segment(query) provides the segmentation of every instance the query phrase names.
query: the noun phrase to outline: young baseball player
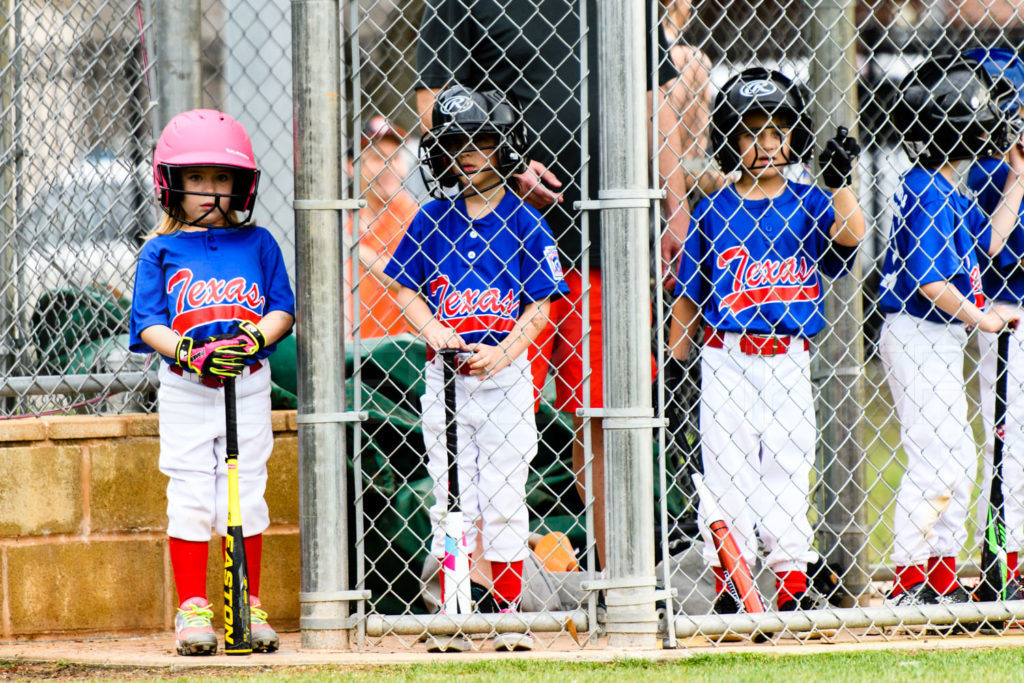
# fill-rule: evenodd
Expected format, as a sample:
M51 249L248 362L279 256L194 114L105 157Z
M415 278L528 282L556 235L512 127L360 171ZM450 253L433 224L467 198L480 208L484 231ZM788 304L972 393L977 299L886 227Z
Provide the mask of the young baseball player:
M509 180L521 167L524 144L520 116L500 93L454 86L440 92L433 110L432 127L421 143L425 177L436 200L421 208L384 271L399 284L398 298L410 323L429 344L422 404L424 437L434 489L432 554L442 558L444 535L439 523L446 501L447 477L441 349L458 349L457 378L458 467L462 509L466 519L468 548L477 544L476 522L481 519L483 556L491 563L494 597L502 610L516 610L522 592L523 560L528 554L528 512L524 498L528 466L537 451L538 437L533 410L533 385L526 351L546 324L549 302L567 292L551 231L540 215L506 187ZM533 640L528 634L506 633L494 637L496 649L531 649ZM455 651L469 649L467 638L429 639L428 649Z
M213 526L224 537L228 509L223 380L235 377L238 428L240 500L248 568L254 651L276 651L279 642L258 599L263 532L270 523L264 496L267 477L266 463L273 447L270 414L270 371L266 361L277 341L291 332L295 303L279 246L267 230L249 223L257 191L259 176L247 131L229 115L214 110L193 110L174 116L163 130L153 155L157 199L166 216L141 250L136 272L130 328L130 349L137 353L157 352L164 358L159 369L160 470L169 477L167 499L169 550L180 605L175 620L178 653L184 655L214 654L218 646L206 593L207 554Z
M1015 436L1004 439L1002 479L1005 498L1004 509L1007 534L1008 600L1024 597L1018 560L1019 554L1024 545L1024 370L1019 361L1024 353L1024 331L1018 329L1013 335L1011 357L1008 364L1007 401L1007 433ZM1024 232L1018 229L1011 232L1002 251L994 259L979 251L983 292L988 300L1024 312L1024 271L1020 268L1024 257ZM978 502L979 529L984 529L992 477L994 396L996 375L996 334L982 333L978 335L980 355L979 372L980 397L985 433L984 477ZM1007 87L1005 96L999 101L1009 119L1016 122L1015 130L1019 130L1024 104L1024 61L1013 49L998 48L974 49L964 53L965 57L976 59L995 81L1003 80ZM1002 198L1007 178L1013 172L1003 156L986 156L977 160L968 172L967 187L986 215L994 215Z
M813 148L813 128L802 93L790 79L778 72L752 67L731 78L718 94L712 114L711 145L723 174L739 173L739 179L699 203L681 255L670 339L669 375L684 361L701 323L706 325L702 358L700 420L703 469L708 490L732 518L728 522L746 560L753 567L757 546L755 527L767 552L765 562L777 575L777 607L781 610L812 609L816 599L808 592L807 564L816 560L808 514L809 478L814 456L816 429L811 387L809 340L824 327L822 275L838 278L847 272L864 231L864 220L849 184L859 146L842 128L828 143L820 161L827 190L787 180L782 174L784 166L808 161ZM700 531L705 541L704 557L715 573L717 595L712 609L718 613L737 613L737 600L728 591L701 503L698 513Z
M1024 159L1016 145L1010 151L1002 199L990 217L953 186L954 169L963 161L989 155L1002 157L1008 146L1005 116L991 96L992 80L975 60L951 55L926 61L903 80L892 117L905 132L904 147L915 165L905 173L894 199L894 219L883 267L879 307L886 315L878 347L901 426L901 442L908 462L895 501L893 562L897 567L890 603L901 606L966 602L971 598L956 579L956 558L967 537L965 523L978 458L968 418L962 356L970 328L992 333L1021 318L1020 311L1000 305L986 307L976 249L993 256L999 254L1016 221L1024 186L1018 182Z

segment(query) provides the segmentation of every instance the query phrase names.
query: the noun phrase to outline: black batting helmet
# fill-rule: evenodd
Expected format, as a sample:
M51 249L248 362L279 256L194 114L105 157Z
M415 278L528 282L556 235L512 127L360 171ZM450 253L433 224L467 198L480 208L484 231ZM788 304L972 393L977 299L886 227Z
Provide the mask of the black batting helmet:
M959 55L948 55L927 60L906 76L900 84L898 96L890 116L898 130L903 130L903 147L912 159L927 165L935 165L957 160L971 159L981 156L1000 156L1009 148L1008 123L998 101L1004 93L977 60Z
M809 162L813 149L813 123L807 110L807 101L800 87L782 73L759 67L747 69L729 79L716 96L711 117L710 148L723 173L731 173L741 165L737 141L744 115L755 112L762 112L770 116L784 116L790 121L790 153L785 163Z
M521 171L525 165L526 138L522 119L516 108L498 90L478 91L459 85L446 88L438 95L433 108L431 130L423 135L420 146L420 169L431 195L439 199L445 197L444 189L458 185L458 172L445 144L457 136L473 137L478 134L495 134L499 139L494 156L493 168L504 179Z

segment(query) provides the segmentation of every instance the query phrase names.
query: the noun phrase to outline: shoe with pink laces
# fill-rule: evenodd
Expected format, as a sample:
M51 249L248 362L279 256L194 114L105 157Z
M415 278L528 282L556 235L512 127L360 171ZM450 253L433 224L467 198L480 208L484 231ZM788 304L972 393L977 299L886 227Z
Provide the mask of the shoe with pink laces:
M267 622L268 614L261 607L261 602L257 596L250 596L251 631L253 652L268 653L277 651L279 647L279 636Z
M183 656L206 655L211 655L216 653L218 646L217 637L212 627L213 613L207 600L201 597L193 597L182 603L177 612L175 619L176 642L178 654Z

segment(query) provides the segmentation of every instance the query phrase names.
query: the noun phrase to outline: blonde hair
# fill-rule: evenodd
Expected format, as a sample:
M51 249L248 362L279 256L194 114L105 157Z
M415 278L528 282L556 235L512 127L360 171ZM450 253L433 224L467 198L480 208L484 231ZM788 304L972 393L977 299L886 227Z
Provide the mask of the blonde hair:
M148 240L160 235L168 235L173 234L189 226L182 219L184 218L180 204L164 211L158 226L143 238ZM230 209L227 213L227 219L229 223L237 225L239 221L236 211ZM249 227L247 226L237 226L240 227Z

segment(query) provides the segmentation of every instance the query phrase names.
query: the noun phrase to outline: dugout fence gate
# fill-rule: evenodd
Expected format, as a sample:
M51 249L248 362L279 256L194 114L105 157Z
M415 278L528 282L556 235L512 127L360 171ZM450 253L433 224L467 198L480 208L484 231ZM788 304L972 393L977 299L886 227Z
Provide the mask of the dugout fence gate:
M420 647L425 634L470 633L481 648L496 631L528 630L546 648L701 646L761 632L774 644L817 637L857 640L933 634L951 637L986 620L1013 636L1024 601L895 607L883 603L892 583L896 494L906 463L893 399L879 355L879 282L897 184L911 163L900 146L904 128L888 116L901 78L929 56L966 48L1021 45L1024 4L930 0L903 2L668 0L637 4L600 0L353 0L346 2L184 0L11 2L0 17L0 284L0 394L4 418L68 411L97 414L155 410L155 360L127 353L126 336L135 254L154 221L150 157L156 131L176 112L199 106L223 108L248 127L263 175L257 217L273 231L285 251L299 304L297 333L273 360L276 407L298 408L302 503L302 626L304 647ZM428 554L430 493L419 414L426 352L371 271L395 246L418 207L430 199L416 167L424 60L444 60L463 79L498 69L484 58L514 52L500 67L517 91L538 93L520 106L559 131L536 130L533 152L559 174L566 201L546 210L562 252L565 270L601 270L600 280L579 279L580 337L590 339L589 310L602 322L605 402L601 409L564 410L555 387L564 357L549 370L536 414L541 443L526 486L530 529L524 600L517 614L489 612L487 563L475 565L477 611L465 617L438 614L436 563ZM675 388L647 368L664 354L672 294L662 286L661 248L682 217L726 181L707 152L712 97L731 75L755 63L778 69L807 88L818 148L842 125L855 133L862 144L854 185L869 228L850 276L826 283L826 328L811 343L818 444L808 490L818 563L810 568L817 609L783 613L774 610L774 574L760 563L754 569L769 611L753 615L711 615L714 577L702 558L692 474L700 465L698 350L690 352L690 376ZM974 512L986 436L978 376L985 354L974 333L967 346L964 375L979 464L959 567L965 584L977 577L981 537ZM425 11L470 47L460 59L450 41L435 49L420 37ZM596 542L600 501L607 505L605 571ZM1007 452L1024 451L1024 425L1009 424ZM554 533L575 549L576 565L550 550ZM573 379L584 397L594 394L595 378L586 371ZM793 180L816 182L820 168L790 168ZM723 500L727 513L758 500ZM578 352L583 369L594 351L585 343Z

